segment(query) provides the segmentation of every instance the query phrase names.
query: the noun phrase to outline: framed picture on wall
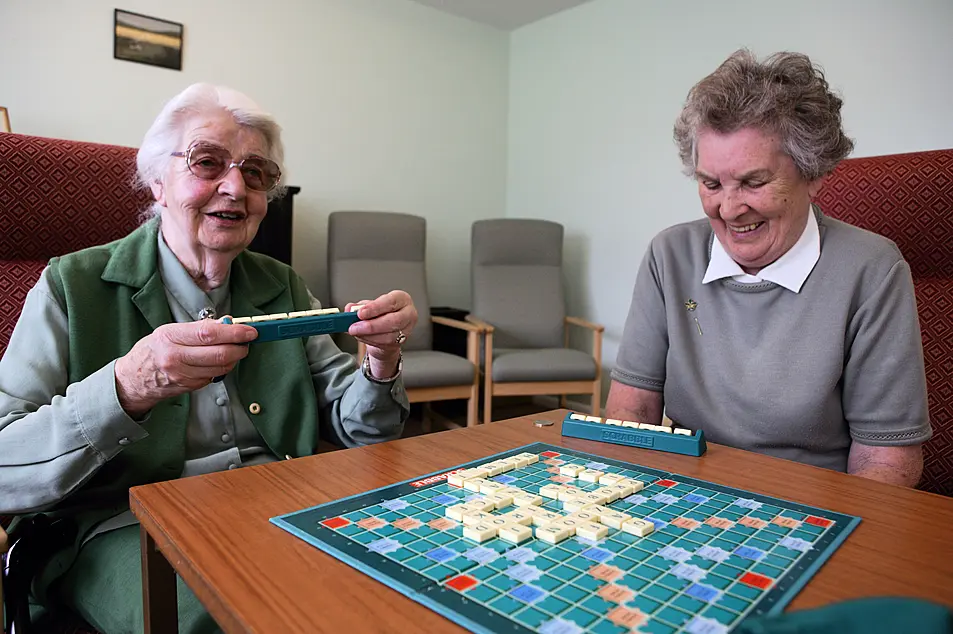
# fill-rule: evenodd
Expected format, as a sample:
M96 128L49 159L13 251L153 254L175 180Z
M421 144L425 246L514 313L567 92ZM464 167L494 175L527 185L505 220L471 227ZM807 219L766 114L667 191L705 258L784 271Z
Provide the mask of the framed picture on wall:
M6 107L0 106L0 132L11 133L12 131L8 111Z
M183 25L177 23L118 9L114 11L114 58L134 62L162 67L175 70L181 70L182 64Z

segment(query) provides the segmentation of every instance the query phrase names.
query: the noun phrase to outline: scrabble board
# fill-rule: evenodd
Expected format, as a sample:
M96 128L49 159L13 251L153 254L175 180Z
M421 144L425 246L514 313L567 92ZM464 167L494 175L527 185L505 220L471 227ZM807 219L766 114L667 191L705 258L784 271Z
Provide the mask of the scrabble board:
M729 632L749 616L780 612L860 522L859 518L543 443L535 443L436 473L271 519L274 524L471 631L555 634L640 632L710 634Z

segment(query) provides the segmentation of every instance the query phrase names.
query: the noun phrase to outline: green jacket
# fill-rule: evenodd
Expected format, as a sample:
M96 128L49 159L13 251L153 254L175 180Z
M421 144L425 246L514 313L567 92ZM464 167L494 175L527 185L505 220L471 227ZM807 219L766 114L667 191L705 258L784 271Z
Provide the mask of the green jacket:
M69 383L78 382L129 351L136 342L162 325L173 321L157 265L157 221L151 221L120 240L50 260L50 272L69 319ZM129 487L180 477L185 461L184 451L190 396L185 394L158 404L142 424L149 437L129 446L102 467L84 486L49 511L48 515L75 517L79 530L74 547L55 556L34 586L40 597L48 583L67 570L88 530L98 523L128 508ZM255 401L261 405L260 413L253 417L253 423L276 457L311 455L317 444L319 433L317 401L302 339L293 339L249 348L249 355L232 371L245 402ZM310 309L307 286L291 268L265 256L245 251L233 261L230 279L233 314L247 316Z

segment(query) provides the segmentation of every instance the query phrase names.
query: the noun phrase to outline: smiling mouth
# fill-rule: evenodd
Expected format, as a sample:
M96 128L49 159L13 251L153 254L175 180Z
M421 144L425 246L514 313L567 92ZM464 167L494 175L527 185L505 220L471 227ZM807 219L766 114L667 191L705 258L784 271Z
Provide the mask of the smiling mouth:
M245 218L245 214L241 212L225 211L215 211L207 214L207 215L218 218L226 220L240 220Z
M732 232L740 234L748 233L757 229L765 223L763 221L738 227L730 225L727 226Z

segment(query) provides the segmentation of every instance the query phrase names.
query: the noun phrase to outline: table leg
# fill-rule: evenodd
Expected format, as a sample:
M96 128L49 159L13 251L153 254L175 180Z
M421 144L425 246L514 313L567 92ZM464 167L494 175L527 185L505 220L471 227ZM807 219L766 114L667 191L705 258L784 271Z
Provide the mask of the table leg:
M176 584L176 576L174 570L156 546L155 542L146 529L141 527L140 540L141 552L144 630L145 634L178 634Z

